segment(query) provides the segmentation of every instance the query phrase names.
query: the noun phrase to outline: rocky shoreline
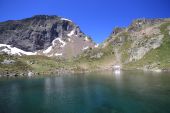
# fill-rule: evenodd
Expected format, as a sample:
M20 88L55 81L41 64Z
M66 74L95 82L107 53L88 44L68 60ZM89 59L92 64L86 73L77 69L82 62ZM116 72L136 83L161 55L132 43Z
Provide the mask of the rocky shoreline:
M108 69L104 69L88 70L80 70L82 71L78 70L80 71L76 70L77 71L69 70L65 70L61 69L53 72L39 73L38 73L31 71L24 72L20 73L12 72L4 72L2 73L1 71L0 76L0 78L6 77L9 78L13 78L28 77L32 77L47 76L56 76L60 75L75 74L80 74L93 72L104 71L113 71L113 69L111 68L106 68ZM125 68L120 69L123 71L135 71L137 70L147 72L154 72L158 73L165 72L170 72L170 70L166 69L162 70L164 69L157 69L159 68L154 69L150 69L138 68L129 68L127 69Z

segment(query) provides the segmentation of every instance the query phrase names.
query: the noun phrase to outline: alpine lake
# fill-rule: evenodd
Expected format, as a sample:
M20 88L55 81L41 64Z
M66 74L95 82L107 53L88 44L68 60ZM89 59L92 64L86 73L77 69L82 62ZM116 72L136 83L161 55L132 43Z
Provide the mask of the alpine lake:
M123 71L120 73L115 73L111 71L102 71L100 72L95 72L83 74L68 74L57 76L49 76L26 78L0 78L0 113L170 113L170 72L164 72L156 73L152 72L134 71Z

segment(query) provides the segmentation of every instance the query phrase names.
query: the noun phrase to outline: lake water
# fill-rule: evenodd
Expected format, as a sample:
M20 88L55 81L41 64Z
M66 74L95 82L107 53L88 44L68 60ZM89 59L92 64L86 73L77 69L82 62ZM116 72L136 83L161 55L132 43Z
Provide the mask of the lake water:
M115 74L112 72L101 72L85 74L72 75L68 75L48 77L30 78L12 79L8 79L0 78L0 113L170 113L170 73L157 73L134 71L125 71L120 74Z

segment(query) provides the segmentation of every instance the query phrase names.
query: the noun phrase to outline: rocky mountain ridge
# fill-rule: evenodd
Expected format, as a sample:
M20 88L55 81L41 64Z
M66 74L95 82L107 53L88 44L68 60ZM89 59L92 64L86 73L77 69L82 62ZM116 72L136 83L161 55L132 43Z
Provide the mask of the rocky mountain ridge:
M129 27L125 28L115 28L110 36L107 40L103 45L107 47L109 45L110 45L114 48L113 49L114 54L116 50L120 57L121 56L119 59L120 60L119 64L122 65L124 65L124 67L130 67L131 64L136 65L133 67L138 68L147 69L146 66L155 64L154 65L155 68L162 68L163 70L163 65L162 56L158 56L158 54L152 54L152 57L157 56L161 59L154 60L152 61L150 60L149 62L147 55L152 53L152 51L157 51L161 48L167 43L169 44L170 38L169 33L170 19L138 19L134 21L133 21L131 25ZM168 55L170 53L169 52L162 49L163 50L159 51L160 53ZM166 58L163 59L169 61L170 59L170 57ZM165 46L167 47L165 48L170 49L168 45ZM146 62L142 62L145 58ZM140 62L142 63L140 65L139 62ZM164 67L167 68L169 67Z
M77 25L70 20L68 19L56 16L38 15L37 15L30 18L19 20L15 20L3 22L0 23L0 43L1 51L4 52L14 54L12 53L16 53L11 50L12 46L14 51L19 50L18 56L23 54L28 55L44 55L52 57L64 57L62 58L74 57L81 53L84 49L89 48L93 48L95 45L92 41L90 37L84 34ZM7 45L2 45L2 44L6 44Z
M79 58L84 61L81 62L85 65L83 65L83 68L87 69L91 68L99 70L106 69L113 69L114 64L115 65L119 65L122 69L137 69L155 71L159 72L163 70L170 70L170 37L170 19L168 18L166 19L138 19L134 21L133 21L131 25L125 28L122 28L118 27L113 30L111 34L105 42L100 45L99 48L96 48L92 50L86 50Z

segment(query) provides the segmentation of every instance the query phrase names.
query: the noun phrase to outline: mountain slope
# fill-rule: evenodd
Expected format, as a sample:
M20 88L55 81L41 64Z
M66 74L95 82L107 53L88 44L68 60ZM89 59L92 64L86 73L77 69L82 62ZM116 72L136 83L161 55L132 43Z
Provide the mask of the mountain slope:
M119 65L124 69L134 69L151 70L155 71L168 70L170 69L170 37L170 19L138 19L134 21L133 21L131 25L129 27L125 28L115 28L114 30L107 40L96 49L87 51L80 56L80 59L86 59L84 64L86 64L86 68L92 66L93 68L100 69L110 69L115 65ZM92 61L89 64L88 61Z
M10 53L8 54L13 54L16 49L21 49L15 54L20 55L36 55L34 54L41 55L45 55L51 57L64 57L62 58L74 57L81 53L85 48L87 48L94 47L94 43L92 42L91 38L86 35L81 31L79 27L70 20L60 17L56 16L38 15L37 15L30 18L20 20L1 22L0 25L0 50L3 52ZM2 45L2 44L6 44L7 45ZM11 50L12 47L13 50Z

